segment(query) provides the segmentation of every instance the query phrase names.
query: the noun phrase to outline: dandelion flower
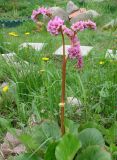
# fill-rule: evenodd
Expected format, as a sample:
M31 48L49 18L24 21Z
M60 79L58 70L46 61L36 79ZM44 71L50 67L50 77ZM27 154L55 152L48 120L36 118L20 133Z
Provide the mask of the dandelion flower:
M44 61L48 61L50 59L46 57L43 57L42 60Z
M100 61L99 64L102 65L106 62L103 61Z
M7 85L3 87L2 90L5 94L9 89L9 86Z
M31 32L26 32L25 35L29 35L30 33Z
M15 32L9 32L10 37L11 36L18 37L18 34Z

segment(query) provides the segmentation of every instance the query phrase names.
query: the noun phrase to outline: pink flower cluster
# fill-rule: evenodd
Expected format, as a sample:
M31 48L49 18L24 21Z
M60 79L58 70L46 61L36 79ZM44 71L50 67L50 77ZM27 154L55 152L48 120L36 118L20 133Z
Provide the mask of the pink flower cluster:
M63 33L67 35L69 38L71 42L71 46L68 50L68 54L69 58L73 59L76 58L78 59L77 64L77 65L80 69L83 65L83 61L80 48L80 43L76 35L76 32L81 31L82 31L88 28L91 29L96 29L96 24L93 22L89 20L87 21L81 21L77 22L71 26L71 29L70 29L65 26L62 27L63 31Z
M51 20L48 22L47 31L48 31L53 35L58 35L60 31L60 30L62 27L64 23L64 21L60 18L56 16L57 17L55 17Z
M74 46L70 46L72 47L68 48L69 58L71 59L78 58L78 54L80 53L80 46L78 45Z
M71 59L72 59L76 58L77 60L77 66L78 68L82 68L83 64L83 60L80 48L80 43L79 45L73 46L71 46L68 50L70 60Z
M78 60L77 65L80 69L81 68L83 63L80 47L80 43L76 35L76 31L75 33L72 29L67 28L64 24L64 26L62 26L63 33L69 37L67 38L69 38L71 43L71 47L69 48L68 49L68 55L70 59L74 59L77 58Z
M84 26L84 21L79 21L75 23L71 26L71 29L76 32L79 31L83 31L85 29Z
M33 10L31 17L32 20L36 22L37 21L37 17L39 14L46 15L50 15L51 13L49 9L43 7L36 10Z
M94 29L95 31L96 27L96 23L95 23L90 20L89 20L85 22L85 27L89 29Z
M91 29L96 29L96 24L90 20L86 21L79 21L75 23L71 26L71 28L74 32L81 31L82 31L88 28Z
M95 31L96 27L96 24L90 20L86 21L79 21L73 24L70 29L68 28L64 25L64 21L60 18L56 16L57 17L55 17L48 22L47 31L51 32L49 33L56 36L57 35L61 32L63 32L63 34L67 35L70 40L71 44L71 46L68 50L68 54L69 58L73 59L76 58L78 59L77 65L80 69L81 68L83 63L80 47L80 43L78 39L76 34L77 34L78 31L82 31L86 29L94 29ZM39 14L46 15L50 17L51 17L52 14L51 14L50 10L42 7L37 10L33 10L33 12L31 17L36 23L38 20L37 21L37 17Z
M68 48L68 54L69 58L73 59L76 58L78 60L77 63L78 68L81 68L83 65L83 61L80 48L80 43L76 35L74 35L74 36L70 38L71 42L71 46L72 47Z
M64 25L63 24L62 29L64 34L65 34L70 38L74 36L74 32L70 29L68 28Z

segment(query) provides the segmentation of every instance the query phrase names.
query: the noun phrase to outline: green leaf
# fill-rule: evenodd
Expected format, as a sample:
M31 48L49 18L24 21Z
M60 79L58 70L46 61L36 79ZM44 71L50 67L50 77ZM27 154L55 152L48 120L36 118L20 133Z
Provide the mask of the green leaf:
M52 137L54 139L58 139L60 136L60 130L58 124L54 122L49 121L45 121L47 122L43 122L40 126L35 126L31 129L32 135L36 141L41 142L38 144L40 144L48 138Z
M93 145L97 145L104 146L105 145L103 137L100 131L94 128L89 128L82 130L79 134L79 136L78 136L82 143L82 147L84 148L85 147Z
M31 157L29 156L32 154L27 153L26 154L22 154L14 158L16 159L13 160L42 160L38 157L40 156L35 155Z
M55 150L58 143L56 142L54 142L50 144L47 149L44 160L56 160L55 154Z
M106 137L106 139L108 143L116 143L117 139L117 122L115 122L108 130L108 131L105 137Z
M45 132L47 137L49 138L50 137L54 137L52 138L56 139L60 138L61 133L60 135L60 130L58 124L54 122L50 121L42 123L42 128L44 132Z
M99 130L100 132L101 130L101 134L102 132L105 136L107 132L107 130L101 125L100 125L94 121L89 121L84 124L81 124L79 128L79 131L82 131L83 129L90 128L95 128Z
M106 89L102 89L99 93L101 97L105 98L109 96L109 91Z
M66 135L64 135L57 146L55 151L56 159L59 160L73 160L74 157L77 152L81 147L81 143L76 135L68 134Z
M7 129L9 129L11 126L10 122L7 120L1 117L0 118L0 128Z
M112 160L110 153L109 153L103 148L99 146L91 146L87 147L85 150L84 149L82 153L77 156L75 160Z
M58 124L50 121L49 122L45 121L47 122L43 122L41 125L37 125L33 127L32 127L30 135L31 135L31 136L35 141L36 142L38 143L38 146L45 142L48 138L53 138L47 142L43 147L43 148L47 148L49 143L52 139L55 140L59 138L60 136L60 130Z
M67 119L65 119L65 129L66 133L69 133L76 134L77 136L78 132L79 124L76 123L71 120Z
M32 149L37 149L39 144L37 144L39 143L35 141L37 140L34 140L32 136L28 134L24 133L19 136L19 140L29 149L34 150Z

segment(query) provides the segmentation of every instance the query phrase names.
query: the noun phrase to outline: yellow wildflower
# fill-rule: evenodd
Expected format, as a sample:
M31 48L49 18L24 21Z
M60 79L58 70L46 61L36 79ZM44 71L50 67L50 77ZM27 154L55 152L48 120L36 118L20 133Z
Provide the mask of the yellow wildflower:
M42 60L44 61L48 61L50 59L46 57L43 57Z
M103 61L100 61L99 64L102 65L106 62Z
M25 35L29 35L31 33L27 32L26 31Z
M18 37L18 34L15 32L9 32L10 37L11 36Z
M9 87L8 85L7 85L3 87L2 90L4 93L8 91Z

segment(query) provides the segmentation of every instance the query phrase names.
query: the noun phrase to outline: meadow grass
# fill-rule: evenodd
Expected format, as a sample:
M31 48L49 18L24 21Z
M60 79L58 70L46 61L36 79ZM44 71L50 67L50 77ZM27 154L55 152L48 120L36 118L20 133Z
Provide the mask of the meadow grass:
M45 27L44 26L41 32L35 31L37 26L31 21L29 21L18 27L14 28L2 28L0 31L0 37L1 41L0 44L4 49L8 50L17 54L17 62L19 62L19 66L11 65L7 64L0 56L0 82L8 81L10 88L9 92L4 94L0 98L1 116L6 117L11 120L14 125L16 124L19 126L26 123L28 119L32 113L45 118L58 118L59 114L59 107L61 92L61 57L53 56L53 52L61 46L61 36L56 37L50 36ZM76 114L73 118L78 121L88 121L93 120L98 121L105 124L108 122L112 124L115 119L116 106L117 98L117 75L116 77L117 69L117 61L110 59L105 59L105 55L107 48L113 48L114 44L116 48L116 36L117 32L112 30L106 31L102 31L102 26L110 20L116 17L117 11L115 9L115 5L116 1L112 3L109 1L100 3L92 2L80 4L75 1L80 7L85 7L88 9L93 9L100 13L102 16L94 20L97 22L97 31L88 31L82 32L78 35L82 45L90 45L94 47L94 48L88 56L84 58L84 69L80 72L74 67L76 62L74 61L68 60L67 68L66 91L66 97L71 96L76 97L81 100L82 104L82 113L81 117ZM48 43L42 51L38 52L30 48L20 50L19 45L24 42L39 42ZM43 1L38 5L52 6L53 4L63 6L65 9L66 1ZM16 32L18 35L18 37L13 37L9 35L9 32ZM49 61L46 62L41 59L44 57L48 57ZM27 61L29 63L24 65L23 60ZM31 33L29 35L25 35L26 31ZM66 44L69 44L69 42L66 37ZM35 7L39 4L36 2L34 6ZM4 43L2 42L10 42L10 44ZM99 63L103 60L103 64ZM25 1L25 5L28 3ZM66 110L68 109L66 104ZM71 116L72 114L65 116ZM10 13L8 12L6 15Z

